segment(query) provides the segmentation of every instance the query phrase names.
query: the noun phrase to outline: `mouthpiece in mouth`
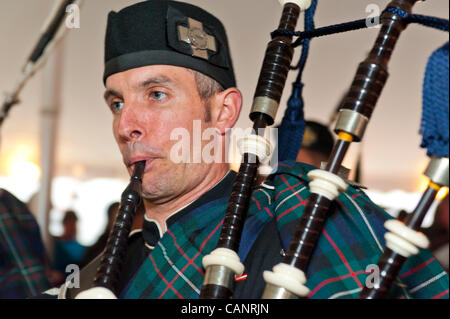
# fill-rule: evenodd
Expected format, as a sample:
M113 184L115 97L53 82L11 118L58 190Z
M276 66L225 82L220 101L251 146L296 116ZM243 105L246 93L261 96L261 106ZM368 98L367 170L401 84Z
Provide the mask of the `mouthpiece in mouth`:
M146 164L146 163L145 159L144 161L140 161L135 163L133 174L133 176L140 178L141 178L144 172Z

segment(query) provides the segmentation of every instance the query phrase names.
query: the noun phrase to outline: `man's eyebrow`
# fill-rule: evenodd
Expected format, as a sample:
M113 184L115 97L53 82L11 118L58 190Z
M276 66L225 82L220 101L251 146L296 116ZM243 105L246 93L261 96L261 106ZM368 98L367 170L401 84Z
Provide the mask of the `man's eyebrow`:
M168 84L172 83L172 80L165 76L156 76L158 77L153 77L143 81L137 84L137 88L142 89L144 89L151 85L156 84ZM110 97L114 97L123 98L122 94L121 94L116 91L112 89L109 89L105 91L104 95L104 99L107 101Z
M104 95L104 99L107 101L110 97L114 97L123 98L121 94L116 91L112 89L109 89L105 91Z
M156 84L168 84L172 83L172 80L165 76L156 76L158 77L153 77L143 81L138 84L137 86L139 89L143 89L146 88L151 85Z

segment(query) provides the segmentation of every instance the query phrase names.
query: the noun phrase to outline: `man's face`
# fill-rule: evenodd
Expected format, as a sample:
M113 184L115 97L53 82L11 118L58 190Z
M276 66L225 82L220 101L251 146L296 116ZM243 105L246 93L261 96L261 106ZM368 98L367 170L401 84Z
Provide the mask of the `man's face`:
M194 76L191 72L184 68L172 66L157 65L133 69L113 75L107 78L106 86L105 99L113 114L113 131L125 164L131 175L135 162L146 160L146 165L143 180L143 197L156 203L168 201L187 192L195 185L199 184L207 172L207 166L203 164L175 163L170 159L171 149L178 140L170 140L171 132L178 128L185 128L193 136L193 120L201 120L202 129L207 128L209 123L205 123L205 104L199 96Z

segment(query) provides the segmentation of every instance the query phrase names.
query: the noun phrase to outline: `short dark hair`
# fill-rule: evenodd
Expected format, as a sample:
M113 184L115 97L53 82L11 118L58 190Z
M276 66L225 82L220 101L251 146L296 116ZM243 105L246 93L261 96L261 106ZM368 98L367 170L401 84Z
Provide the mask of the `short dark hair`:
M217 93L222 92L224 89L222 85L215 80L208 76L195 70L187 69L193 73L196 83L196 84L200 97L205 100L210 98Z
M334 140L333 135L328 127L320 123L313 121L306 121L306 126L302 144L301 148L316 152L328 158L332 151L334 144Z
M211 121L211 116L209 100L211 97L220 92L225 91L222 85L212 78L200 72L190 69L186 69L194 75L195 83L196 81L197 90L201 99L205 102L205 121L207 122Z
M72 210L67 210L69 211L66 211L64 216L63 219L63 224L65 224L69 222L77 222L78 220L77 214Z

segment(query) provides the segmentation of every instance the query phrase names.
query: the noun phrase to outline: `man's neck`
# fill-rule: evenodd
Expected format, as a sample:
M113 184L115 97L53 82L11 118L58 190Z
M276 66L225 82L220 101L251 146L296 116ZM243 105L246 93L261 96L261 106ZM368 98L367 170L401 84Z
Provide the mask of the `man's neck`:
M215 186L218 182L222 180L229 170L228 165L218 165L217 167L213 167L199 184L190 191L162 204L156 204L144 200L146 215L147 218L157 221L160 226L160 228L164 233L166 230L166 220L171 216L185 207L189 205L199 198L209 190Z

